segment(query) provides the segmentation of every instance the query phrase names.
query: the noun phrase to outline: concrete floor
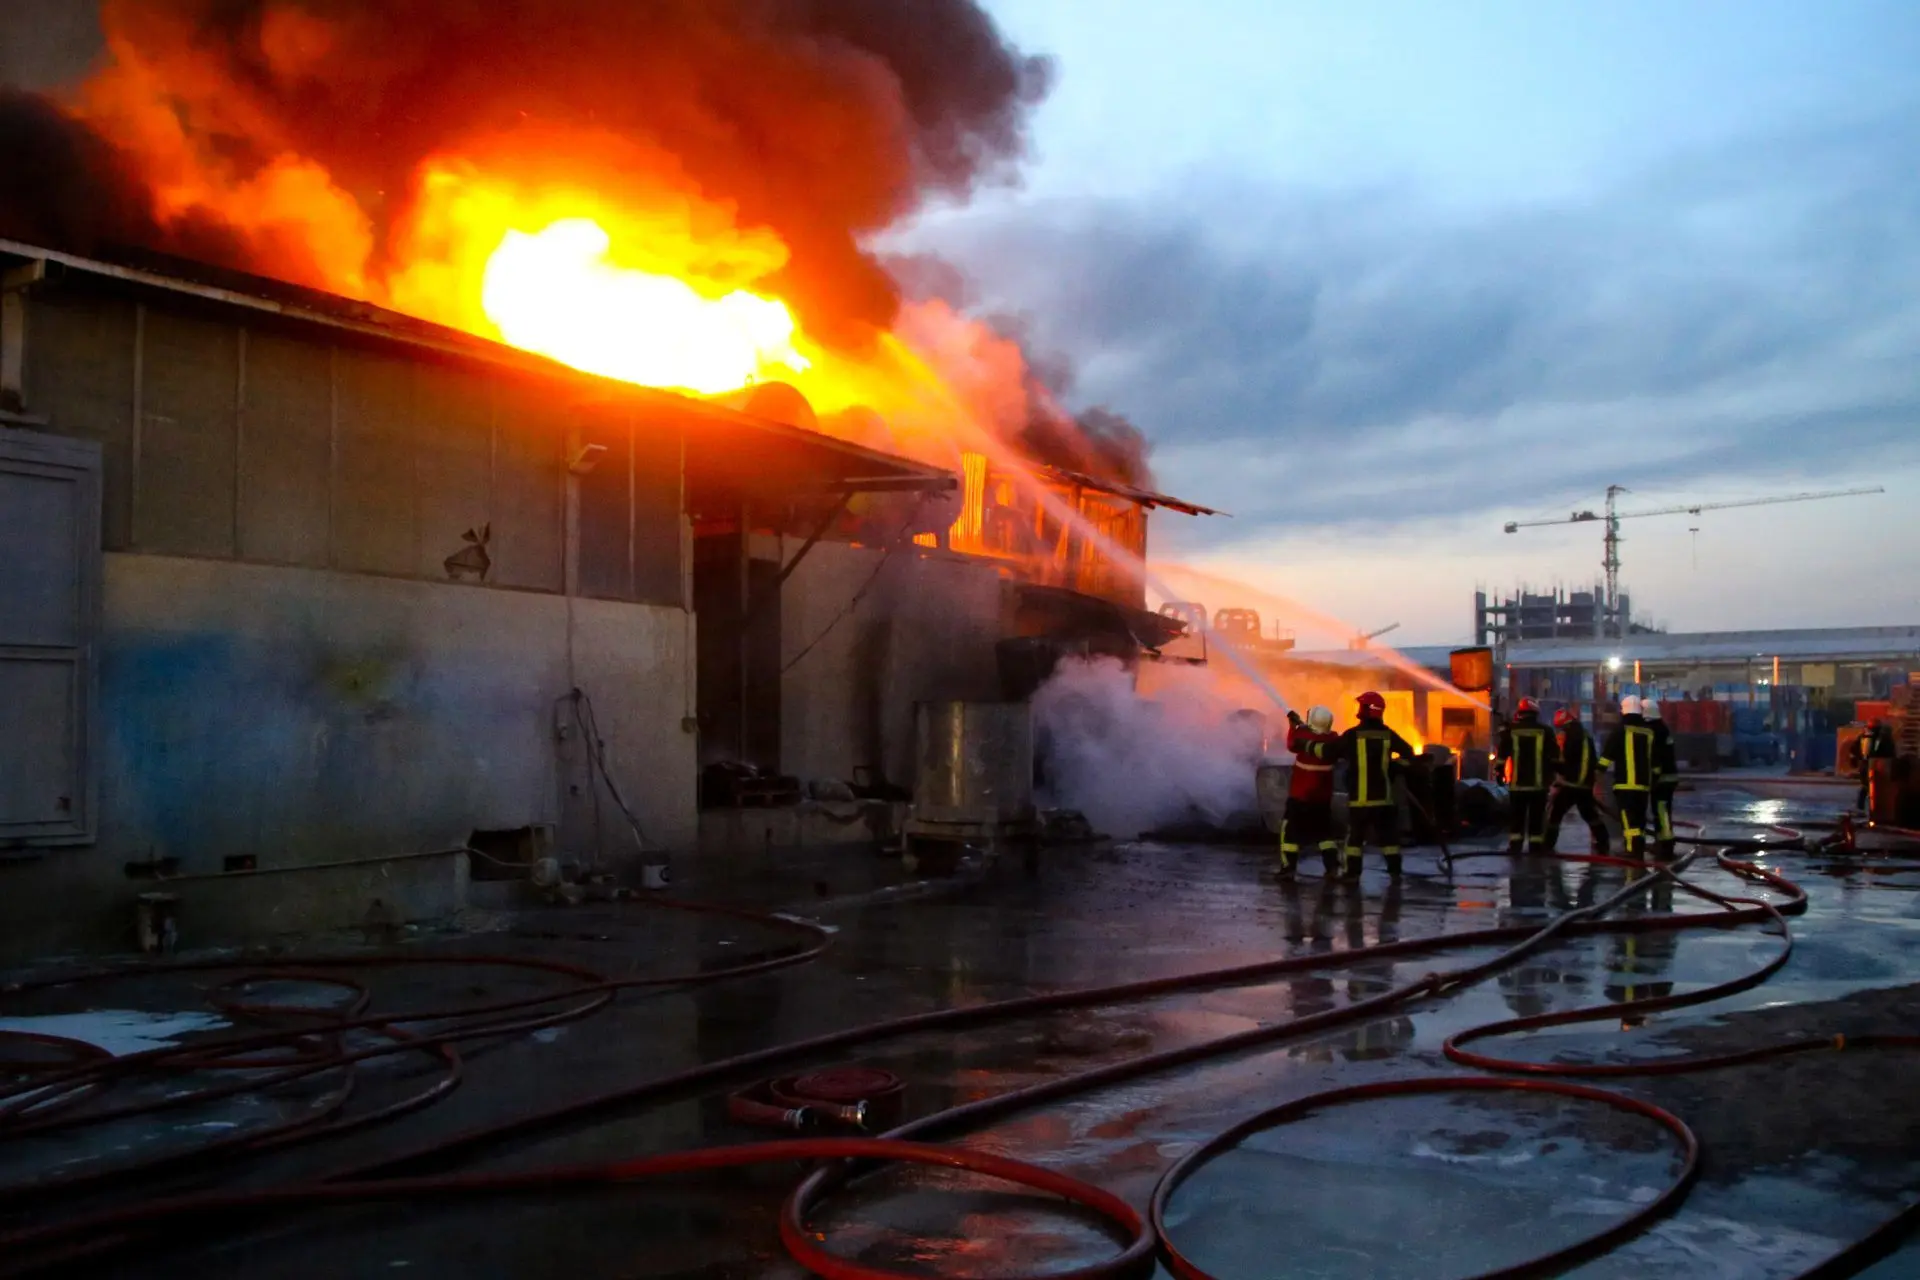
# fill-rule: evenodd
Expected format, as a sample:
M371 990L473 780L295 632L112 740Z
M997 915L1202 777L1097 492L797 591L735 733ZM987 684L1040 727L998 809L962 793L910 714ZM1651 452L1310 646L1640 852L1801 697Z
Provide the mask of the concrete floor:
M1358 887L1264 881L1265 851L1143 844L1059 852L1031 879L1015 865L944 896L860 904L823 916L839 929L833 950L811 966L707 988L628 997L589 1020L474 1050L463 1088L441 1104L373 1131L233 1165L222 1185L267 1185L329 1172L542 1105L762 1046L907 1012L1546 917L1617 887L1620 872L1475 859L1445 879L1430 854L1415 853L1399 887L1371 869ZM1588 1235L1659 1192L1677 1164L1657 1130L1586 1103L1447 1096L1344 1107L1260 1136L1203 1172L1176 1197L1169 1226L1184 1249L1221 1277L1465 1276ZM1920 1102L1898 1053L1813 1054L1765 1066L1620 1084L1686 1117L1706 1144L1702 1181L1680 1213L1612 1255L1572 1273L1581 1277L1789 1277L1869 1228L1920 1189ZM1780 945L1758 929L1566 942L1489 983L1399 1016L1082 1096L966 1136L965 1143L1070 1171L1143 1204L1161 1171L1184 1151L1251 1112L1336 1084L1451 1071L1438 1052L1448 1033L1503 1017L1724 980L1761 965ZM109 1275L788 1277L773 1217L799 1169L788 1165L685 1184L449 1206L413 1204L330 1210L123 1259ZM1920 1008L1920 876L1866 877L1788 853L1771 859L1813 896L1788 967L1763 987L1709 1007L1653 1017L1631 1031L1609 1022L1507 1044L1522 1056L1687 1054L1829 1032L1911 1031ZM1452 953L880 1045L857 1059L907 1077L910 1116L1119 1059L1285 1020L1475 957ZM846 1255L940 1274L1014 1274L1095 1260L1111 1249L1093 1223L960 1176L885 1173L836 1200L818 1225ZM422 941L418 953L512 952L565 958L609 972L646 974L728 962L781 944L751 925L683 919L627 905L527 911L486 936ZM529 1168L751 1139L711 1096L594 1120L485 1153L470 1168ZM8 1182L222 1133L305 1102L300 1094L141 1122L72 1142L0 1147L0 1178ZM202 1010L204 980L139 978L6 1003L6 1016L120 1010L115 1032L176 1035L206 1031L167 1020ZM517 974L423 966L375 973L376 1009L419 1008L479 1000L547 982ZM1832 816L1827 792L1763 801L1729 778L1682 796L1680 811L1729 834L1740 824ZM426 1064L397 1059L368 1073L360 1104L368 1107L430 1078ZM1908 1251L1869 1274L1920 1275L1920 1252ZM1733 878L1707 871L1700 882L1727 889Z

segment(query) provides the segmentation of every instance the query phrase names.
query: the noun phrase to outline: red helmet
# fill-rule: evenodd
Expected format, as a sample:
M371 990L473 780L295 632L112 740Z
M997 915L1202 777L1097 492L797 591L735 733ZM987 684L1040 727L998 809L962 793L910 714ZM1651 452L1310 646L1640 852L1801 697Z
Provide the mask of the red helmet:
M1359 713L1363 718L1376 718L1384 714L1386 702L1383 696L1377 692L1369 691L1359 696L1357 702Z
M1562 708L1554 713L1553 722L1556 728L1563 728L1574 722L1576 716L1570 709Z
M1539 708L1537 701L1529 697L1524 697L1519 700L1516 709L1517 714L1524 715L1537 715Z

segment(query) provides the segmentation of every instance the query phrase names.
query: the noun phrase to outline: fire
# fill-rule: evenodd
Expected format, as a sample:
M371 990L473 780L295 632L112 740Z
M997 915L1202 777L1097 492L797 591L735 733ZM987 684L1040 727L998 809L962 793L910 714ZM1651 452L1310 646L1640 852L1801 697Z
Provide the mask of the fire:
M1082 471L1143 471L1144 453L1109 464L1033 377L1020 344L939 299L904 300L866 244L937 189L960 193L1019 150L1025 113L1045 87L1045 68L1008 45L968 0L908 20L885 6L765 6L746 0L666 6L563 0L516 17L455 0L392 7L377 0L101 0L108 56L64 97L64 107L136 167L166 248L365 301L526 349L600 376L715 397L770 380L791 383L807 398L821 430L958 471L963 455L995 442ZM601 36L570 51L556 30Z
M556 222L534 234L509 229L485 265L480 284L483 311L506 342L559 360L581 370L641 384L712 394L734 390L771 374L803 372L811 363L795 348L796 324L784 303L740 290L708 298L683 279L625 268L610 259L611 237L596 221L580 218Z
M386 279L377 300L407 312L524 348L598 375L699 394L720 394L769 379L794 380L811 367L795 318L784 302L755 287L787 265L789 249L771 230L735 227L732 209L682 192L665 161L619 140L543 135L503 140L474 156L440 156L422 168L412 205L396 235L400 267ZM631 163L653 178L625 179L604 196L557 170L553 157L578 156L571 164L589 175Z

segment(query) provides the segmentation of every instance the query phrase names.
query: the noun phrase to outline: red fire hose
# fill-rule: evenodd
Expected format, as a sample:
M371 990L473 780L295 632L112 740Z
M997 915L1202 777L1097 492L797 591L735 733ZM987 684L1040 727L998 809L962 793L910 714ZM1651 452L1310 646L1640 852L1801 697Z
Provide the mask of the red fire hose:
M1480 1273L1472 1280L1510 1280L1559 1274L1564 1269L1598 1256L1637 1235L1678 1206L1697 1176L1701 1148L1697 1137L1679 1117L1656 1105L1616 1093L1570 1083L1467 1076L1440 1076L1377 1082L1311 1094L1250 1117L1186 1155L1163 1175L1150 1201L1150 1220L1168 1269L1181 1280L1215 1280L1175 1245L1166 1228L1166 1207L1173 1194L1200 1168L1255 1135L1329 1107L1382 1098L1462 1092L1514 1092L1541 1093L1597 1103L1649 1119L1665 1128L1675 1141L1683 1161L1679 1175L1659 1196L1608 1228L1562 1248L1507 1267Z
M764 973L813 960L830 945L830 930L797 917L652 897L647 906L736 919L809 937L811 944L789 952L704 971L649 978L610 979L583 967L558 961L505 955L441 956L401 953L304 959L294 966L272 967L250 958L171 961L48 976L4 986L4 994L75 987L126 976L238 971L208 992L208 1004L237 1022L268 1027L189 1045L170 1045L117 1057L64 1041L66 1059L53 1062L0 1060L0 1077L15 1076L15 1083L0 1086L0 1137L42 1135L255 1093L330 1073L340 1076L330 1089L288 1119L227 1134L194 1146L99 1170L83 1170L0 1189L0 1206L43 1200L70 1192L200 1166L376 1125L444 1098L462 1083L461 1042L531 1032L580 1019L602 1009L622 991L697 985ZM564 978L571 984L554 991L445 1009L369 1014L371 993L352 973L382 967L447 967L523 969ZM355 1116L342 1115L355 1091L355 1070L363 1063L398 1053L425 1053L444 1065L439 1078L407 1098ZM187 1072L235 1073L230 1082L106 1108L80 1109L119 1083ZM264 1002L247 996L248 989L271 981L338 987L348 998L329 1006ZM52 1037L0 1030L0 1042L48 1047ZM377 1043L349 1050L343 1036L357 1030L379 1038Z
M741 1124L803 1131L821 1123L865 1132L898 1124L904 1107L905 1082L889 1071L864 1067L838 1067L795 1077L775 1079L728 1096L729 1117Z
M131 1232L162 1225L237 1226L275 1212L330 1204L449 1199L520 1193L545 1194L706 1171L808 1160L876 1160L950 1168L987 1176L1055 1196L1101 1215L1125 1246L1124 1256L1151 1259L1154 1239L1140 1214L1117 1195L1042 1167L982 1152L871 1138L816 1138L680 1152L598 1165L560 1167L520 1173L494 1173L354 1183L341 1182L225 1195L202 1195L159 1200L7 1236L8 1250L0 1258L0 1274L19 1275L66 1267L95 1255L101 1239L124 1241ZM835 1280L921 1280L923 1273L869 1267L828 1252L800 1220L788 1212L780 1221L781 1238L792 1257L815 1274ZM1054 1280L1098 1280L1110 1273L1104 1264L1054 1274Z
M0 1236L0 1274L28 1274L90 1256L153 1224L211 1211L262 1210L410 1194L478 1194L554 1185L554 1179L605 1182L619 1169L624 1177L818 1155L837 1161L806 1178L783 1209L781 1235L800 1262L824 1276L857 1280L887 1276L826 1253L806 1228L819 1201L875 1159L938 1163L1004 1177L974 1153L926 1147L921 1142L1098 1087L1360 1020L1479 981L1561 937L1616 931L1644 932L1760 923L1776 925L1788 946L1785 917L1805 910L1805 896L1790 880L1722 855L1721 868L1787 896L1779 905L1715 894L1678 877L1685 864L1656 871L1595 906L1568 913L1540 926L1515 926L1287 959L1099 989L1025 998L892 1020L717 1062L474 1132L341 1175L318 1186L254 1195L188 1198ZM458 1158L514 1135L585 1116L598 1109L651 1101L915 1031L995 1021L1063 1008L1115 1003L1178 991L1234 985L1306 970L1494 943L1518 943L1495 959L1421 979L1339 1009L1108 1065L930 1115L892 1130L892 1145L789 1143L685 1153L611 1166L502 1177L396 1178L393 1173ZM1028 1185L1065 1195L1126 1227L1130 1240L1122 1254L1073 1276L1131 1275L1151 1265L1155 1239L1122 1202L1052 1173L1045 1183L1014 1177ZM1688 1152L1695 1144L1682 1123L1634 1101L1583 1086L1516 1078L1477 1086L1444 1078L1401 1083L1403 1093L1455 1088L1536 1088L1638 1111L1667 1126ZM1607 920L1600 917L1652 885L1670 880L1722 908L1706 914ZM1907 1211L1807 1276L1824 1280L1848 1274L1894 1247L1920 1208ZM1644 1228L1656 1215L1645 1211L1578 1247L1598 1250ZM1280 1117L1364 1096L1370 1086L1288 1104ZM1718 994L1756 984L1780 964L1778 958L1762 971L1714 989ZM1538 1275L1561 1253L1495 1274ZM1523 1029L1517 1020L1456 1039L1461 1042ZM1655 1203L1664 1212L1685 1193L1685 1177ZM1243 1136L1278 1120L1271 1111L1235 1129ZM1907 1037L1884 1037L1860 1043L1908 1045ZM1224 1134L1205 1150L1223 1150L1236 1140ZM1699 1070L1722 1059L1690 1060L1683 1069ZM1178 1250L1161 1240L1171 1266ZM1522 1070L1494 1058L1502 1070ZM802 1077L782 1079L798 1089Z

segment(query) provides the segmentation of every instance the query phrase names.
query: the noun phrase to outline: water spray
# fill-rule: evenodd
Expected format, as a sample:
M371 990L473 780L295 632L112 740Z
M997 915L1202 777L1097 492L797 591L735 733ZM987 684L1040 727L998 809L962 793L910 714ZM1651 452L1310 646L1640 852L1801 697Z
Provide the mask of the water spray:
M924 375L926 383L939 388L938 396L954 418L971 436L979 451L1018 480L1053 518L1100 548L1113 560L1137 571L1146 586L1166 599L1175 598L1142 557L1121 546L1051 490L1033 472L1029 463L976 419L972 412L955 398L935 372L915 353L891 337L886 339L896 356ZM1238 646L1201 620L1202 634L1209 638L1209 648L1216 639L1236 669L1283 713L1293 710L1288 702L1256 668Z

